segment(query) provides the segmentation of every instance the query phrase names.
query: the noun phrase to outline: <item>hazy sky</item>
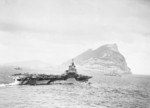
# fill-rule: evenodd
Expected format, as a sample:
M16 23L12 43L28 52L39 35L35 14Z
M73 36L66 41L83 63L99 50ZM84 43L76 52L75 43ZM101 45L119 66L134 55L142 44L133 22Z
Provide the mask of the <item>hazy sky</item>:
M133 73L138 74L150 74L150 0L0 0L0 64L11 62L29 60L43 60L55 64L59 64L73 57L90 48L95 48L101 45L111 43L117 43L120 51L125 57L127 62Z

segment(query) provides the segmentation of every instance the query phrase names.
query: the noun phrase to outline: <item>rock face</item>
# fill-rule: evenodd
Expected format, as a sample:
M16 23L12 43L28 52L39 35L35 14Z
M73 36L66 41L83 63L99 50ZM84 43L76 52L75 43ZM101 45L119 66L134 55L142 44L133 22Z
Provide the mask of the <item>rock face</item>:
M130 68L128 67L125 59L123 55L120 53L116 44L106 44L108 45L104 45L94 50L90 49L81 54L74 58L76 64L81 67L85 70L95 71L99 71L103 73L112 73L116 72L114 73L125 74L131 74Z

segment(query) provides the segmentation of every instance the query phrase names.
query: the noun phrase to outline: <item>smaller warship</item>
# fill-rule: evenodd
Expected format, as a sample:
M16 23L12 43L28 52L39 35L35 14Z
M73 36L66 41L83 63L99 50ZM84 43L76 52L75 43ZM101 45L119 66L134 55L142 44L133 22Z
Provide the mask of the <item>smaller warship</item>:
M121 74L115 72L115 71L116 70L112 71L103 75L107 76L112 76L121 77Z
M22 73L15 74L11 76L9 76L15 80L15 84L20 85L43 85L56 84L54 83L60 84L64 83L67 84L65 83L69 84L73 84L75 82L87 82L91 77L92 79L92 76L88 76L79 74L78 75L76 67L73 60L72 61L71 65L69 65L69 69L65 71L65 73L61 75L54 75L38 74L32 74L26 73L22 74Z

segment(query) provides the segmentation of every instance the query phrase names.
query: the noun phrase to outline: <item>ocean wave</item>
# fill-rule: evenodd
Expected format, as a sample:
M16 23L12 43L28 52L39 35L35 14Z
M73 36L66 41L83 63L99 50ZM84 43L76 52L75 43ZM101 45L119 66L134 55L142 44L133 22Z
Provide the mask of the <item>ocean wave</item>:
M7 85L5 84L0 84L0 87L5 87Z
M7 84L0 84L0 87L13 86L18 85L15 83L11 83Z

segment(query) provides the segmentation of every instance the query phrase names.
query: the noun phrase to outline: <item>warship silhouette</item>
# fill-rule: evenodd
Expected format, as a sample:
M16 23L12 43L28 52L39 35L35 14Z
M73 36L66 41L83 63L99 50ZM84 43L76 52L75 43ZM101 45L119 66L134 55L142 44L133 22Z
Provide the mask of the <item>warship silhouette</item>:
M65 71L65 73L61 75L54 75L38 74L30 74L26 73L22 74L22 73L15 74L11 76L9 76L15 80L15 82L14 83L18 85L43 85L56 84L54 83L59 84L73 84L75 82L87 82L91 77L92 79L92 76L88 76L79 74L78 75L76 67L73 60L72 61L71 65L69 65L69 69Z

